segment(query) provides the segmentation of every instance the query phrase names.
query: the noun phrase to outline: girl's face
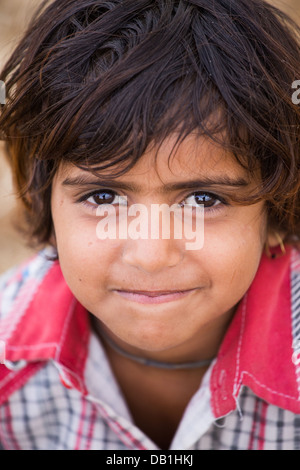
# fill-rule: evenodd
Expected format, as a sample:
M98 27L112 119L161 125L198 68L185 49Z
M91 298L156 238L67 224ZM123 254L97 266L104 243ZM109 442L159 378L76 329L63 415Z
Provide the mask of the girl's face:
M53 182L52 201L52 212L56 242L61 268L67 283L78 301L103 324L114 338L129 350L146 352L148 356L163 358L177 357L194 358L209 339L222 337L237 305L251 284L257 271L267 235L267 220L263 201L249 206L238 205L230 199L238 192L242 196L247 195L255 186L244 169L237 163L233 156L203 138L197 138L191 135L179 145L168 166L168 158L175 141L172 137L159 148L156 166L154 160L157 149L148 150L133 169L109 183L103 183L93 175L70 164L62 164ZM109 238L101 241L97 235L97 225L101 219L96 209L103 203L117 205L126 199L128 206L141 203L151 214L151 204L181 204L181 208L204 204L204 245L198 249L186 250L186 239L175 239L172 235L172 225L169 239L161 237L157 239Z

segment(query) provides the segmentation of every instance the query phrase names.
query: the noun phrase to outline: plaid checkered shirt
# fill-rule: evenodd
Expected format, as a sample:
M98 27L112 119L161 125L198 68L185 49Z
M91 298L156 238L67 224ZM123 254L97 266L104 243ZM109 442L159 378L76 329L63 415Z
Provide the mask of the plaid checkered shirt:
M135 425L101 344L90 328L88 313L76 300L65 283L58 262L49 261L44 250L22 265L2 275L0 281L0 448L10 450L158 450L156 444ZM241 302L221 345L217 358L206 373L198 390L189 402L170 446L170 450L291 450L300 448L300 252L288 246L286 256L270 259L263 255L256 277Z

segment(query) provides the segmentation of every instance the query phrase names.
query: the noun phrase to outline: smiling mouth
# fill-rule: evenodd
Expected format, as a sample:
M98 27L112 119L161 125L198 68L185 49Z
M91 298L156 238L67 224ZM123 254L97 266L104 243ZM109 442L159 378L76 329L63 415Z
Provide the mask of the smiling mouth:
M193 289L177 291L130 291L116 290L115 292L119 295L126 299L136 302L146 304L155 304L168 302L182 299L192 292L196 290L194 287Z

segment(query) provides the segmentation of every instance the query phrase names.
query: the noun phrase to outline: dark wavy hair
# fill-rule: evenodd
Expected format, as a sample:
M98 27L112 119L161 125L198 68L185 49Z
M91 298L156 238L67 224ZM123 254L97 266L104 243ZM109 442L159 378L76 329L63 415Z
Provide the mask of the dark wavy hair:
M254 175L259 168L261 179L256 192L243 202L236 193L237 202L249 204L263 199L268 207L269 227L285 232L287 241L294 242L300 236L300 154L300 107L292 102L292 83L300 77L300 54L299 27L282 12L261 0L56 0L43 2L25 35L0 74L6 86L7 101L0 114L0 137L5 140L18 194L23 203L28 236L36 243L48 244L53 230L50 206L52 180L61 162L66 161L90 171L110 168L111 176L120 176L134 166L150 144L157 144L176 131L179 141L192 132L204 135L230 150L241 165Z

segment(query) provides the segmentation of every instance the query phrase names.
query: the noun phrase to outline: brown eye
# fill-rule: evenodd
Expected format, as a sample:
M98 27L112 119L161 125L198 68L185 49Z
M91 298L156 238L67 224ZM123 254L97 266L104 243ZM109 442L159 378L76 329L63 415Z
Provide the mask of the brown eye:
M202 204L206 207L211 207L217 204L215 203L218 201L219 201L215 196L209 193L195 193L194 196L194 198L197 204Z
M185 199L186 204L189 205L197 207L197 205L203 205L205 209L206 208L208 209L225 203L221 198L211 193L205 192L201 191L203 192L196 192L189 196Z
M98 190L83 196L77 201L90 207L95 208L102 205L114 205L118 204L123 206L127 206L127 197L118 195L118 194L111 190Z
M113 203L116 196L116 194L112 192L108 191L103 191L95 193L88 198L87 201L94 203L98 205L105 204L111 204Z

